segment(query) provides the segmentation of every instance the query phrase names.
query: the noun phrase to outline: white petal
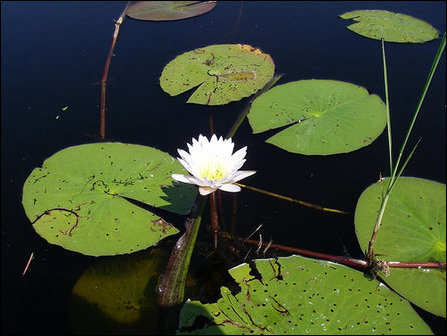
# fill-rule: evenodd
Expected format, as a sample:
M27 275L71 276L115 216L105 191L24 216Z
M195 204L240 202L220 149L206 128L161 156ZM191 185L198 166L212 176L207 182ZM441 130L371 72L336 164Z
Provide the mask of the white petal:
M193 151L198 149L200 146L199 142L196 139L192 138L192 144L187 144L189 150L189 154L190 153L192 157L193 155Z
M198 156L199 154L200 156L201 149L199 144L196 140L195 143L193 140L193 145L186 144L188 145L191 161L196 161Z
M235 152L232 156L233 159L235 160L239 160L243 159L246 155L247 146L246 148L246 146L242 148Z
M177 149L178 152L181 158L186 161L190 161L191 159L191 157L189 153L181 149Z
M176 180L182 182L199 186L205 185L206 186L209 184L207 183L202 181L192 176L177 174L172 174L171 177Z
M229 192L238 192L242 189L238 186L233 184L225 184L218 188L221 190Z
M187 143L187 146L189 150L190 153L191 151L192 146L193 147L191 144Z
M187 176L191 183L196 185L199 186L210 186L211 184L210 182L202 180L202 179L197 178L193 176Z
M211 136L210 143L214 143L213 144L218 142L218 138L217 138L216 134L214 134Z
M189 163L180 158L177 158L177 159L183 167L189 171L191 173L192 173L191 170L191 166L188 164Z
M231 157L233 152L234 147L234 143L232 142L226 144L225 152L225 156Z
M211 187L202 186L200 187L199 188L199 193L203 196L207 195L215 191L217 189L209 188Z
M171 177L176 180L182 182L192 184L190 180L187 177L187 176L180 174L172 174Z
M198 143L203 144L201 145L205 144L209 144L209 142L207 138L208 137L206 137L201 134L200 134L198 138ZM193 144L194 146L194 143Z
M234 143L231 142L231 139L225 139L225 141L222 137L219 139L220 141L218 145L218 148L216 148L216 152L219 153L219 157L223 158L225 160L229 160L231 157L233 151Z
M232 180L234 182L236 182L247 177L252 175L256 173L256 171L251 170L247 170L245 171L238 171L234 176Z
M244 159L238 162L233 162L231 168L231 170L230 174L232 175L234 174L242 167L246 160Z

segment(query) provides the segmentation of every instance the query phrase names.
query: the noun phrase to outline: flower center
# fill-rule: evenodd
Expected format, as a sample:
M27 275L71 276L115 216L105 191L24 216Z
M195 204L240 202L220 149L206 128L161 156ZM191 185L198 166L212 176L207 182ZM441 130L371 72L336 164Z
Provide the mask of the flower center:
M221 180L225 175L225 171L223 167L221 162L208 162L201 167L200 172L200 176L201 178L205 178L207 179L215 182Z

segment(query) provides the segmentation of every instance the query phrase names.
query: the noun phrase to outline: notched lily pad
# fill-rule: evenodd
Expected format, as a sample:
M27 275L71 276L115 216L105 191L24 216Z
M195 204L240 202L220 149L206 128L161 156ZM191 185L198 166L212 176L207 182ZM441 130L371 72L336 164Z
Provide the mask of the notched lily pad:
M362 36L374 39L379 40L383 37L385 41L389 42L406 43L423 43L435 39L439 37L439 33L436 29L426 22L404 14L391 12L384 10L358 10L342 14L340 17L344 19L352 19L358 22L346 27L350 30Z
M127 15L135 19L150 21L167 21L184 19L200 15L211 11L216 5L216 1L139 1L129 7L126 12Z
M22 202L26 213L37 233L49 242L80 253L97 256L129 253L144 249L171 235L176 234L178 230L162 218L158 209L166 210L178 214L188 214L197 192L195 187L177 183L170 178L172 173L186 173L183 167L171 155L150 147L120 143L96 143L70 147L58 152L44 162L41 168L34 169L24 183ZM150 210L144 209L128 199L144 203Z
M193 50L178 56L164 67L160 80L160 87L171 96L175 96L199 86L186 102L205 105L221 105L247 97L255 93L265 85L274 75L274 63L270 56L255 48L248 45L236 44L226 44L222 45L213 45Z
M410 262L446 261L446 188L445 184L419 178L401 177L391 193L374 248L378 260ZM436 315L446 316L446 272L435 269L400 269L390 268L390 275L385 278L387 284L400 294L418 306ZM389 182L389 178L385 178L382 182L378 182L367 188L361 195L358 201L355 213L355 225L357 238L362 249L366 252L381 200L382 190L385 190Z
M432 334L431 330L412 308L408 301L401 298L382 283L366 278L363 273L345 266L325 261L311 259L299 256L291 256L286 258L254 260L256 272L247 264L242 264L228 271L240 286L240 292L235 294L225 287L220 288L222 297L216 303L204 304L197 301L187 301L181 312L178 334L291 334L295 335L308 334L355 334L359 335L378 334Z
M365 88L349 83L332 80L319 80L313 79L292 82L276 86L260 96L253 101L248 117L253 133L258 133L285 126L289 126L268 139L267 142L293 153L298 153L308 155L326 155L350 152L371 144L383 131L386 125L386 111L385 104L377 95L369 94Z

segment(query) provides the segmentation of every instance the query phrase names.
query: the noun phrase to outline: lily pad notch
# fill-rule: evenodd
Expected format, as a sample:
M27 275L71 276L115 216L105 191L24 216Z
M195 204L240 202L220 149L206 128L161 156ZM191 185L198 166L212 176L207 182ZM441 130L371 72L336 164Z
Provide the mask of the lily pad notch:
M276 86L260 96L253 101L248 117L253 133L259 133L274 129L282 128L279 132L265 141L290 152L308 155L329 155L350 152L369 145L382 133L386 126L386 108L382 100L376 94L371 94L363 87L350 83L333 80L310 79L291 82Z
M439 31L426 22L408 15L382 10L357 10L342 14L339 18L346 19L352 19L358 22L347 26L348 29L362 36L377 40L383 39L387 42L404 43L422 43L439 38Z
M255 93L274 77L274 63L270 56L260 50L249 45L239 44L224 44L222 45L213 45L193 50L180 55L166 65L162 72L160 79L160 87L168 94L175 96L197 87L187 102L204 105L221 105L247 97Z
M66 249L93 256L112 255L130 253L144 249L171 235L178 233L176 228L155 213L129 202L126 198L178 214L188 214L197 194L196 188L172 181L171 173L186 173L183 167L170 155L154 148L138 145L119 143L96 143L65 148L44 161L42 167L33 170L24 183L22 205L36 232L50 243L58 245Z

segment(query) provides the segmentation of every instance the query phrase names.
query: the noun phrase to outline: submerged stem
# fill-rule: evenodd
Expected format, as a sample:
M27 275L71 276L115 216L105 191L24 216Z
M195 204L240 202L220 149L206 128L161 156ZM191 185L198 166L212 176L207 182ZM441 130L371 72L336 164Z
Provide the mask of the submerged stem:
M158 289L158 304L162 307L171 307L182 303L184 299L185 285L190 262L196 240L202 217L203 210L206 202L206 198L201 198L196 200L190 215L185 222L186 231L174 246L160 283Z

